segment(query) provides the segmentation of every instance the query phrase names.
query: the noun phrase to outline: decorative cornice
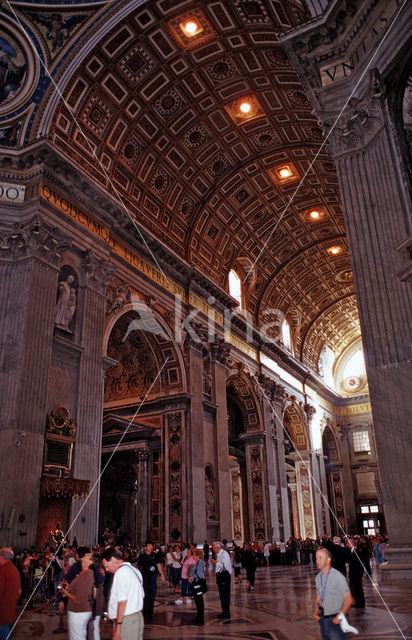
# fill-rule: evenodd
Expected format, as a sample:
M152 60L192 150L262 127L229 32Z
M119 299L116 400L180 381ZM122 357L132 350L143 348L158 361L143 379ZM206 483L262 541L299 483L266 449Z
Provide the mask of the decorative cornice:
M36 215L28 221L20 224L16 223L0 229L0 259L15 262L24 259L36 257L45 262L49 265L58 268L62 254L66 250L70 248L72 240L67 236L62 234L58 227L53 227L43 222L40 216Z

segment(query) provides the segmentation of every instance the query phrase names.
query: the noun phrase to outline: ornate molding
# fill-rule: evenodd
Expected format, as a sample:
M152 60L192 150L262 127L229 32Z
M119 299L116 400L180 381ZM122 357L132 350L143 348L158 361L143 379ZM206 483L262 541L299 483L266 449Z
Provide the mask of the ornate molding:
M308 425L316 412L316 408L309 404L304 404L303 406L305 413L307 417Z
M36 215L27 222L20 224L16 223L4 229L0 229L0 259L16 262L20 260L29 258L36 257L44 261L51 266L58 268L62 253L71 247L72 240L61 232L57 227L52 227L44 222L40 216Z
M88 480L61 477L43 476L40 480L40 494L49 498L56 497L70 499L68 498L80 497L87 494L89 490L90 481Z

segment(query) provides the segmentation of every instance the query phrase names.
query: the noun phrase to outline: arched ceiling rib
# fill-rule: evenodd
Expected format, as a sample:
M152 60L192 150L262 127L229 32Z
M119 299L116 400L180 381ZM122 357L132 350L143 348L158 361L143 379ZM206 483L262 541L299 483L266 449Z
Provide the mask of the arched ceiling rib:
M119 191L136 220L213 278L219 285L225 286L227 273L237 258L256 261L256 284L249 297L250 312L256 315L259 305L298 310L303 333L317 317L313 331L338 351L345 346L356 325L356 305L353 297L333 318L322 312L354 290L348 281L339 282L339 275L351 270L345 243L342 255L332 258L326 253L327 244L345 233L336 173L325 148L321 150L322 133L297 76L276 34L308 18L301 1L287 2L230 0L202 3L157 0L135 6L128 15L123 1L106 10L104 20L111 20L113 26L77 65L76 54L86 43L81 37L74 43L69 64L75 69L51 120L49 135L57 146L107 191ZM197 47L184 49L173 36L169 23L192 14L202 17L210 27L211 37ZM229 102L247 95L256 97L263 115L241 125L235 125L225 108ZM267 173L271 167L292 162L300 177L309 171L296 195L298 181L277 187ZM316 348L307 337L302 359L313 364ZM310 222L306 214L313 207L326 213L318 223ZM43 109L39 109L32 131L33 138L37 135ZM97 163L88 147L89 143L98 159Z

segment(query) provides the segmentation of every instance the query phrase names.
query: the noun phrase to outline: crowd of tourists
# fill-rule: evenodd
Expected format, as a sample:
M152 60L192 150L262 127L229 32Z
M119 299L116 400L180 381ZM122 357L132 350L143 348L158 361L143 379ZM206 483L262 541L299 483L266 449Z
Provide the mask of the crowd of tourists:
M11 549L0 549L0 639L7 638L16 617L15 608L17 600L29 609L40 606L55 606L60 613L59 624L55 632L65 632L63 624L66 614L70 640L100 640L100 621L102 616L113 621L113 639L142 638L144 621L152 621L158 579L167 582L174 606L195 605L197 612L192 624L204 625L204 595L208 590L206 577L214 574L218 588L222 610L218 617L230 618L230 596L232 573L236 585L246 578L248 590L254 591L256 569L276 564L283 567L316 564L318 550L327 550L333 567L346 578L347 567L353 606L361 608L365 606L362 579L364 573L371 574L371 558L378 565L386 562L385 555L388 539L378 535L347 538L322 536L316 540L293 538L276 542L267 541L239 544L227 541L198 544L173 544L155 547L150 541L143 546L128 544L117 545L115 538L104 537L94 549L78 545L76 538L70 546L62 537L57 548L46 542L40 550L33 547L15 555ZM8 595L2 599L6 586Z

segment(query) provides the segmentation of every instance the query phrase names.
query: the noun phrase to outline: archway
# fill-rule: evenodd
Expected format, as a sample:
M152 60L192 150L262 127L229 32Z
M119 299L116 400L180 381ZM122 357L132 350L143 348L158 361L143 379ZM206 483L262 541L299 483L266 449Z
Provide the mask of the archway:
M182 396L186 384L182 355L172 340L169 329L161 316L141 303L130 303L122 314L112 320L107 332L107 357L111 365L106 372L102 451L102 468L100 532L115 526L114 539L141 543L148 539L158 542L166 540L184 540L187 528L184 468L186 464L185 425L186 396Z

